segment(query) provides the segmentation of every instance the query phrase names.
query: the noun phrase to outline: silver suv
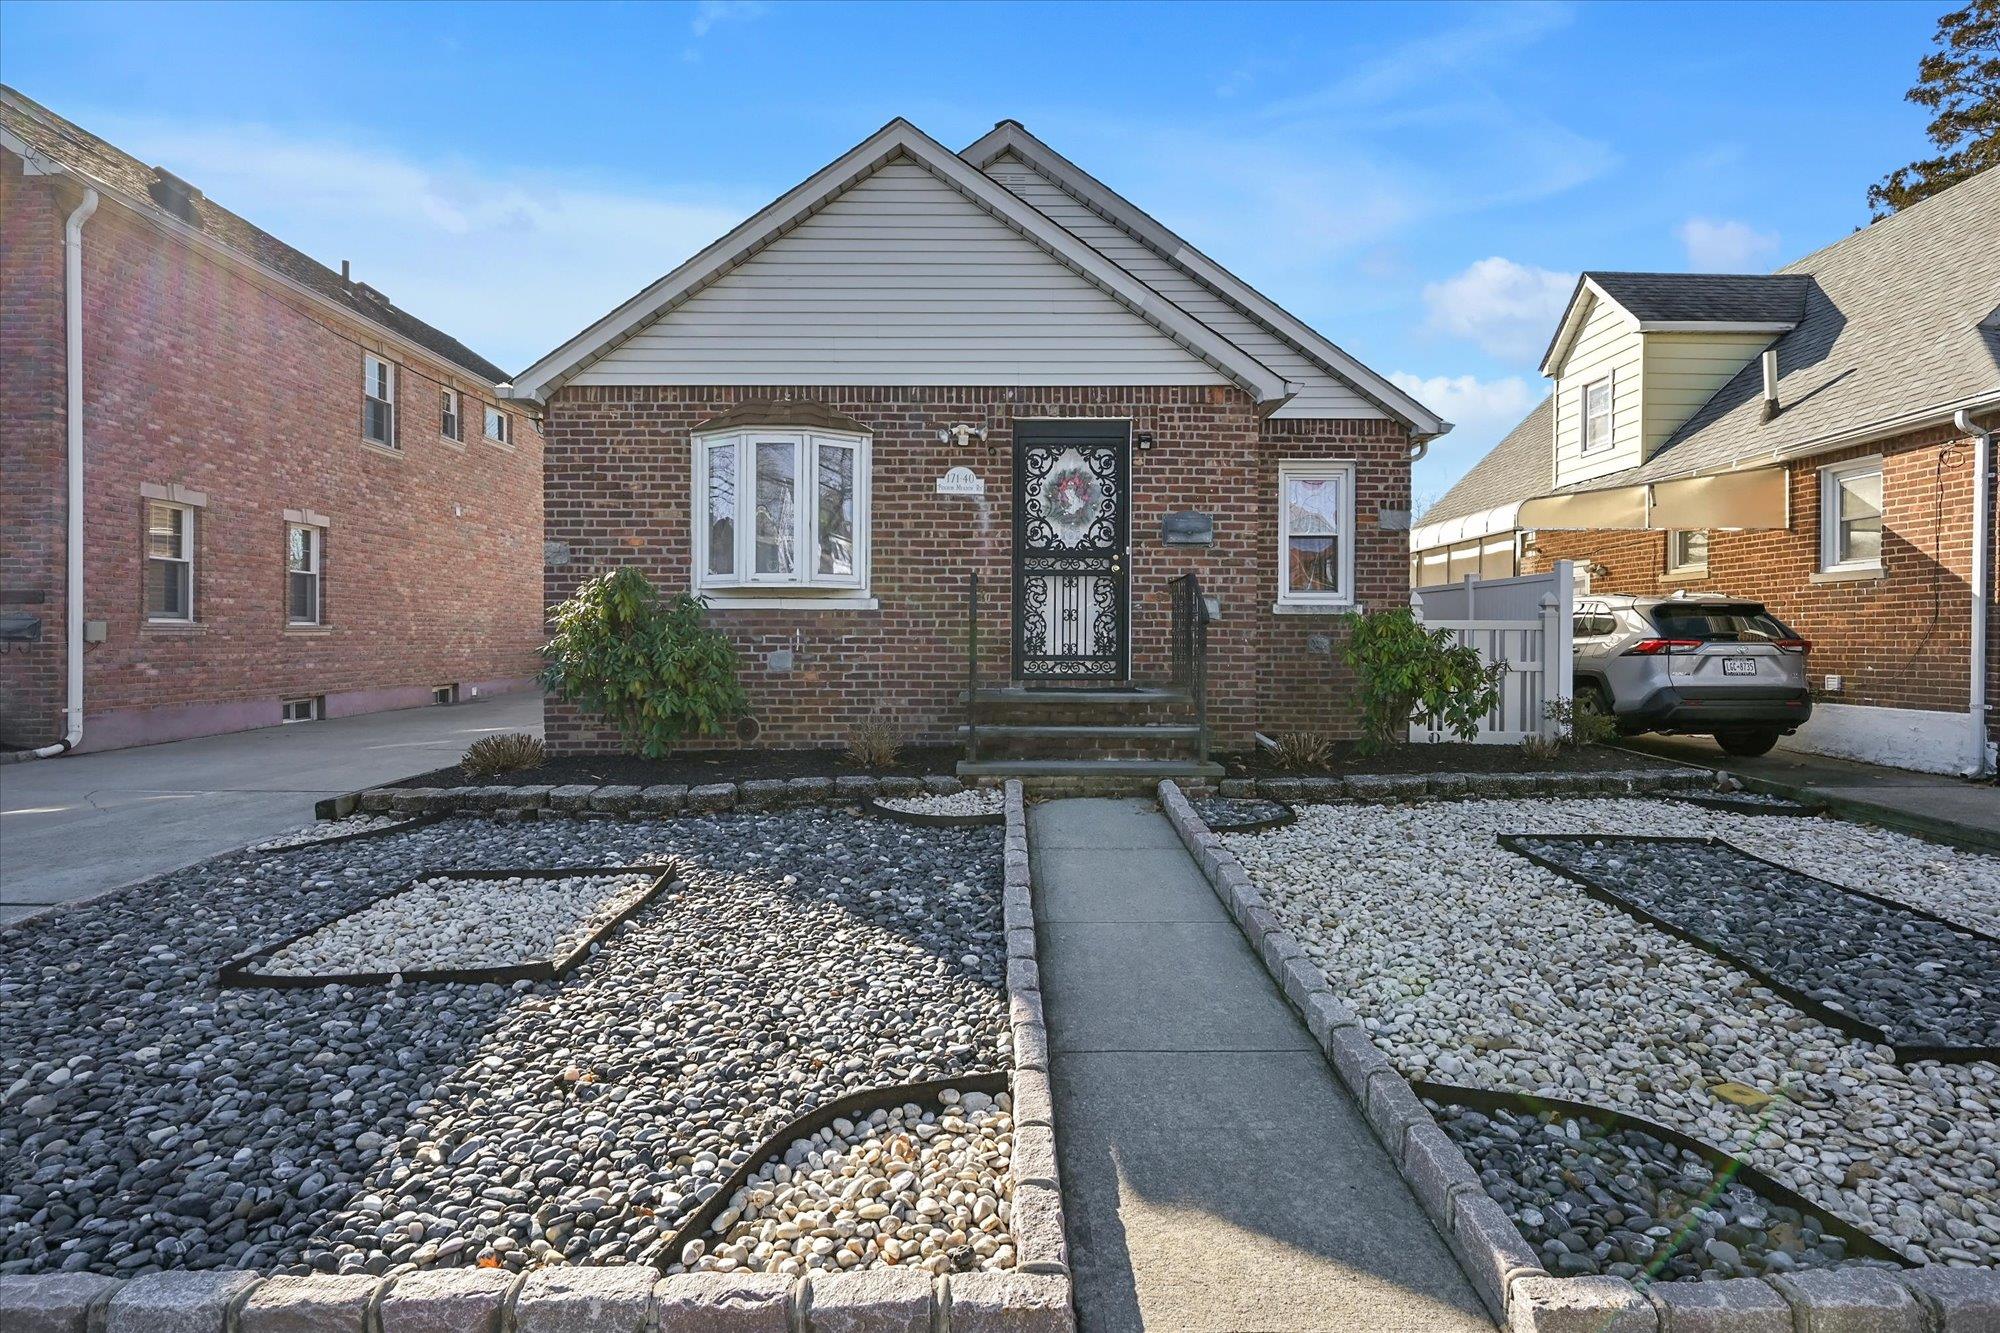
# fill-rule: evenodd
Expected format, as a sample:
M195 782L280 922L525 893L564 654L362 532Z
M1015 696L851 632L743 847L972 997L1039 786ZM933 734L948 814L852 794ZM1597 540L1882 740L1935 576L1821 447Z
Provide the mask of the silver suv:
M1755 601L1713 594L1676 593L1671 596L1585 595L1576 600L1573 622L1576 707L1613 716L1622 735L1645 732L1712 735L1723 749L1735 755L1762 755L1808 719L1812 710L1804 665L1810 645Z

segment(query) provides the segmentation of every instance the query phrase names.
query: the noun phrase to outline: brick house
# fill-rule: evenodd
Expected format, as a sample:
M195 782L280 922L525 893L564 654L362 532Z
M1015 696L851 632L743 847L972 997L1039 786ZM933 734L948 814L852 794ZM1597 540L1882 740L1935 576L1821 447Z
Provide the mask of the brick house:
M540 625L541 443L532 418L498 394L505 373L456 341L220 207L178 177L143 163L9 89L0 90L0 466L9 480L0 491L0 740L13 747L101 749L523 688L534 680ZM81 494L71 550L71 486Z
M1990 170L1769 275L1584 273L1541 367L1554 391L1424 516L1412 534L1413 579L1420 585L1535 571L1570 558L1593 593L1713 592L1759 599L1808 640L1814 717L1783 745L1943 773L1989 771L2000 669L1987 628L1994 600L1992 431L2000 420L2000 170Z
M511 390L545 412L550 602L596 572L631 563L668 591L696 591L741 653L751 710L741 734L787 747L839 743L852 727L880 720L912 740L951 740L967 721L972 576L977 575L979 772L1099 762L1114 754L1168 772L1193 765L1192 737L1204 717L1217 747L1247 747L1255 730L1355 730L1337 651L1342 610L1405 604L1409 462L1449 425L1009 120L957 155L898 119L519 375ZM1175 668L1175 625L1192 626L1190 573L1211 612L1203 698ZM613 749L616 736L554 700L544 714L552 750Z

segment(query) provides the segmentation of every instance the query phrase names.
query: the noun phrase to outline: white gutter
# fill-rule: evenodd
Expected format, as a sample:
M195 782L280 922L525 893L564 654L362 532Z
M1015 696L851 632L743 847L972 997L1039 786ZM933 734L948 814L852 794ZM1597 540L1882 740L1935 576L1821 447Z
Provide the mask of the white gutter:
M64 234L65 286L65 412L67 439L66 627L67 631L65 729L62 741L30 751L24 758L48 758L71 751L82 739L84 720L84 421L83 378L83 227L99 206L98 191L86 187L82 200L67 218Z
M1956 429L1974 439L1972 537L1969 713L1971 718L1973 746L1973 778L1989 777L1987 726L1987 683L1989 648L1989 598L1991 594L1992 498L1992 430L1976 427L1968 410L1959 409L1953 419Z

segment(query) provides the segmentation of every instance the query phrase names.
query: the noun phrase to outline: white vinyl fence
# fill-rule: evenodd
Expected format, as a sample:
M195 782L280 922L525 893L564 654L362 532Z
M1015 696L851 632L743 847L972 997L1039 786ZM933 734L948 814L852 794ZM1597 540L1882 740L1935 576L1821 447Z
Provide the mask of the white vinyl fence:
M1450 630L1459 643L1476 648L1484 662L1506 664L1500 700L1481 721L1473 743L1517 744L1527 736L1552 732L1545 710L1548 703L1571 698L1573 677L1571 620L1575 603L1571 562L1561 560L1549 573L1486 581L1470 574L1462 582L1412 591L1412 607L1427 628ZM1412 721L1409 739L1420 742L1453 741L1459 739L1429 718Z

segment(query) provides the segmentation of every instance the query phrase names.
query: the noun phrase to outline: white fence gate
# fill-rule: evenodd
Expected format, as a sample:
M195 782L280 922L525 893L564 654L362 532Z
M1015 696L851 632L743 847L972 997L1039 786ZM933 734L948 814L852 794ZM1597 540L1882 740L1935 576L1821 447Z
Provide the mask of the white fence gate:
M1413 607L1426 628L1450 630L1458 643L1476 648L1484 662L1506 664L1500 700L1480 721L1474 744L1517 744L1529 735L1548 734L1554 729L1545 712L1549 703L1571 699L1573 682L1572 619L1574 596L1571 562L1561 560L1549 573L1491 580L1468 575L1462 582L1412 591ZM1430 718L1410 723L1410 740L1420 742L1458 740Z

